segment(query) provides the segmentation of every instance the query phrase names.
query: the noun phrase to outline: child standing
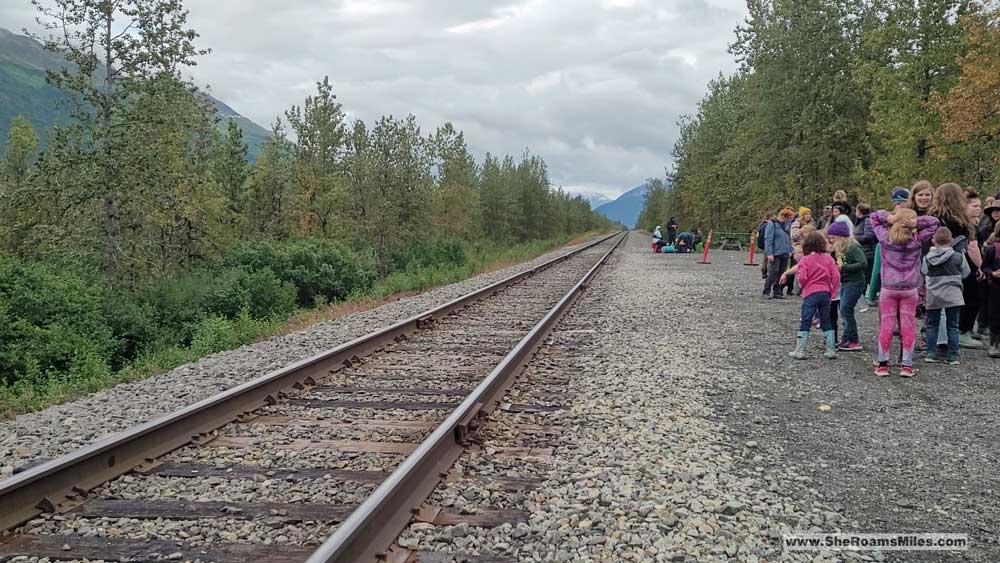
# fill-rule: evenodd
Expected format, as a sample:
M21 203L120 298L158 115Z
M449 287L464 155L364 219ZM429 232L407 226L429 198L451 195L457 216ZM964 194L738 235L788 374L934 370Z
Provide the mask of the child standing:
M814 316L818 314L825 337L825 357L832 359L836 357L835 337L830 318L830 308L831 296L840 292L840 274L834 261L825 251L827 246L826 238L820 232L812 232L807 235L803 242L803 257L794 269L799 277L803 300L801 308L800 328L796 340L796 347L788 356L797 359L805 359L810 327ZM782 276L782 280L787 279L787 273Z
M847 351L859 351L863 349L859 342L859 338L855 313L855 308L866 288L865 274L868 268L868 262L863 248L853 237L846 223L838 222L831 225L827 232L832 242L833 253L841 275L840 308L840 316L844 322L843 340L837 346L838 350Z
M881 293L879 302L880 324L878 343L878 365L875 370L876 376L889 376L889 355L898 314L903 352L900 373L903 378L914 376L913 363L913 354L915 343L915 311L919 300L917 288L921 284L920 271L921 250L923 241L929 239L938 227L938 219L930 216L918 217L915 211L900 206L891 216L884 209L872 214L872 224L878 238L881 250Z
M970 274L971 270L963 254L952 249L953 237L949 228L943 226L938 228L932 239L933 246L922 262L921 273L925 276L926 284L925 304L926 310L925 324L926 338L928 342L936 341L943 309L946 317L947 337L947 356L946 360L949 365L959 365L959 323L962 307L965 302L963 296L963 280ZM929 363L935 363L942 360L935 351L929 351L925 359Z

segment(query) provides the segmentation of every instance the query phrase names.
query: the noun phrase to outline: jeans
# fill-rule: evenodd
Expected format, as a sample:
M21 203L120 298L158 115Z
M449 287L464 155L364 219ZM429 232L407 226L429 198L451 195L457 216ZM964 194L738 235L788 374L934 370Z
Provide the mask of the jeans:
M888 362L892 340L898 317L903 351L902 365L911 367L915 342L915 313L919 298L917 289L903 290L895 290L883 287L880 294L879 306L880 316L880 324L878 340L878 362Z
M859 338L855 313L855 309L856 305L865 291L865 284L854 283L841 286L840 316L843 320L843 342L858 342Z
M782 291L779 285L779 280L781 276L787 268L788 260L788 255L775 255L773 261L769 262L768 271L768 276L765 282L763 293L766 295L771 293L773 288L774 294L778 294Z
M950 359L959 357L959 325L962 306L944 308L946 318L947 334L947 357ZM942 309L928 309L926 312L925 321L926 339L928 343L928 347L932 347L937 338L940 324ZM929 352L930 356L934 354Z
M824 332L833 330L832 324L830 318L830 292L818 292L809 295L808 297L804 298L801 307L801 313L800 332L809 332L813 319L818 313L821 327Z

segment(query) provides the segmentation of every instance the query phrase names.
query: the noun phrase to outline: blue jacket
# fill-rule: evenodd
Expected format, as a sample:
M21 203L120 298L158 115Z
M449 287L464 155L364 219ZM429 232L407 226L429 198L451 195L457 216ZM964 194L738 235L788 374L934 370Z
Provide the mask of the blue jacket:
M789 223L782 223L776 220L772 220L767 226L765 230L765 237L764 241L765 247L765 256L780 255L787 255L793 252L789 229L790 229Z

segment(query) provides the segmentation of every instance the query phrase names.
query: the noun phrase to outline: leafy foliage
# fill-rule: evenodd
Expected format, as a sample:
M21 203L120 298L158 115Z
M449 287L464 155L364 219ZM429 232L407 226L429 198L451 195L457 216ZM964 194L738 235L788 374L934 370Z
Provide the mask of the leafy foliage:
M992 130L997 88L997 10L956 0L922 0L918 2L891 0L752 0L746 23L738 28L731 51L741 65L738 73L713 80L695 115L682 118L680 137L674 148L673 188L648 203L646 226L675 215L685 223L732 230L752 228L766 211L785 205L816 207L830 203L835 190L845 190L852 198L883 206L893 187L925 179L938 183L949 181L980 186L994 184L998 147Z

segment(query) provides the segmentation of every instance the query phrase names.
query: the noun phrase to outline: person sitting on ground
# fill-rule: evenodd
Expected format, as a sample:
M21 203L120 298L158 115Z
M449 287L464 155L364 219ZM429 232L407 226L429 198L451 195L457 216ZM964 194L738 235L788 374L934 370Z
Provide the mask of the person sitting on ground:
M824 356L829 359L836 359L835 336L830 317L831 296L840 291L840 273L832 257L826 253L828 239L819 232L813 232L808 234L803 242L803 256L798 265L788 272L798 274L803 292L800 323L795 349L789 353L790 358L805 359L810 329L814 315L819 315L821 328L825 337L825 349ZM782 275L782 283L786 276Z
M923 241L930 238L938 227L938 218L928 215L919 218L913 210L901 206L891 215L884 209L872 214L871 218L881 249L881 291L879 303L880 323L878 342L878 363L875 376L889 376L888 364L891 345L898 318L903 351L900 377L914 377L913 354L916 341L915 328L915 314L918 301L917 286L921 283L920 270L921 252Z
M946 318L947 336L947 356L945 360L949 365L959 365L959 322L962 307L965 303L963 295L963 279L967 277L971 270L963 254L956 252L952 246L953 238L951 231L946 227L940 226L932 237L933 246L921 263L921 272L925 278L926 285L925 302L926 312L925 337L928 342L936 342L943 309ZM933 348L924 359L929 363L935 363L942 360Z
M678 253L688 253L693 252L694 246L694 235L688 232L682 232L677 237L677 241L675 247L675 251Z
M998 221L991 236L986 242L983 258L982 272L987 282L988 292L990 332L990 347L987 355L992 358L1000 358L1000 221Z
M657 225L652 235L653 239L653 247L656 252L661 252L663 247L667 245L667 242L663 238L661 230L661 226Z

